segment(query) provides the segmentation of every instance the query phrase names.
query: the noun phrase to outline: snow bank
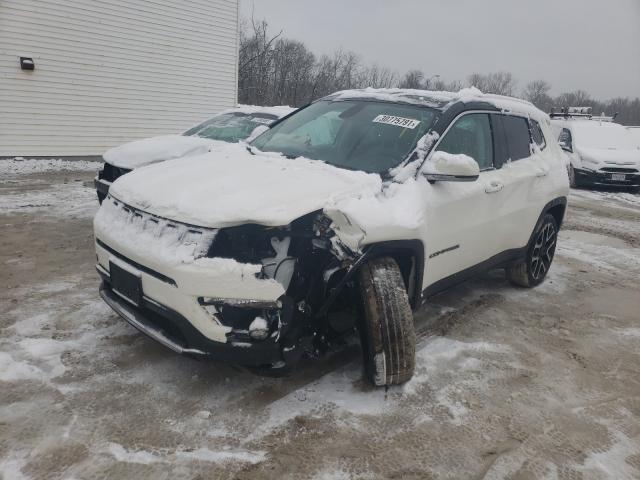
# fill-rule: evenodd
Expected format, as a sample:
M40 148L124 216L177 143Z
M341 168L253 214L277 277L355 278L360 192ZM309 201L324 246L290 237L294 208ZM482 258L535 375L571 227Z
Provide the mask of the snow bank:
M36 212L40 215L69 218L74 217L90 218L94 216L99 206L94 189L86 186L79 182L59 183L51 184L37 181L33 183L40 183L46 188L11 189L0 194L0 213L4 214L23 213L31 213Z
M12 159L6 159L0 160L0 180L5 180L23 175L63 171L97 171L101 166L101 162L79 160L75 161L56 159L26 159L22 157L16 157Z
M178 450L172 453L162 455L144 450L132 451L127 450L122 445L111 442L106 445L104 450L120 462L147 465L155 463L173 463L177 460L196 461L201 461L215 463L223 463L231 461L254 464L262 462L266 459L266 452L254 452L243 450L233 450L229 449L213 450L203 447L193 450Z

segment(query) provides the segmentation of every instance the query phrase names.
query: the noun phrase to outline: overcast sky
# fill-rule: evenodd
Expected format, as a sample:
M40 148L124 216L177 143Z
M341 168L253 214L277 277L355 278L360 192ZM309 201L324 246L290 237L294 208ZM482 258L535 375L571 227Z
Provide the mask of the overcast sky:
M518 90L531 80L544 79L552 83L552 94L581 88L597 98L606 99L618 96L640 96L640 0L254 0L241 0L241 14L249 19L255 2L255 19L267 19L273 34L282 29L285 37L301 40L316 54L330 53L341 47L359 53L365 62L388 67L403 73L410 69L420 69L427 75L440 74L444 80L464 79L472 72L511 71L519 81Z

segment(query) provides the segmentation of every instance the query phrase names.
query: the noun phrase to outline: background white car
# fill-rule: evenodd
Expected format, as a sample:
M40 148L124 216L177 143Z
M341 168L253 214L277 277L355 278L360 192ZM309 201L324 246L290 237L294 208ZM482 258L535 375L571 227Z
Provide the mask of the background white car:
M555 119L551 121L561 147L565 152L570 162L568 169L571 187L595 185L596 186L623 187L637 189L640 185L640 146L630 130L621 125L608 121L584 118Z
M99 201L103 201L107 194L111 184L122 175L142 166L164 161L208 152L213 145L220 142L233 143L249 138L260 127L267 127L279 119L293 112L295 109L286 106L264 107L241 105L235 108L227 110L206 121L191 128L180 135L168 135L149 138L127 143L109 150L103 156L105 163L94 181Z
M627 128L631 134L637 146L640 148L640 126L628 126Z

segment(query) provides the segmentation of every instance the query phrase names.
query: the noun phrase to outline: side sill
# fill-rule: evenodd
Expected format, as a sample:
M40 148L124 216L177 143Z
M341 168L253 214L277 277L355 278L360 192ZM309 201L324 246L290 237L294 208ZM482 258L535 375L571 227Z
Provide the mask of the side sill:
M523 248L511 249L500 253L480 263L438 281L432 284L422 291L422 302L454 286L464 282L476 276L489 270L523 260L526 256L527 248Z

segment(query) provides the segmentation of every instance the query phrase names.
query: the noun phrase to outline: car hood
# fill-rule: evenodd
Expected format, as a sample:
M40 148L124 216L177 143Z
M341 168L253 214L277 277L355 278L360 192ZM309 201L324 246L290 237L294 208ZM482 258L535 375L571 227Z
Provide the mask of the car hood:
M130 142L108 150L103 156L105 161L117 167L129 169L135 169L145 165L183 157L201 154L208 152L212 146L223 143L195 136L173 135L164 135Z
M246 147L239 144L228 144L207 154L162 163L141 168L119 178L111 187L110 194L126 204L158 216L193 225L216 228L251 223L273 226L287 225L297 218L335 203L346 197L351 198L361 195L374 195L382 189L382 181L379 175L336 168L323 162L301 158L289 159L277 154L256 152L252 155Z
M596 148L579 148L578 152L582 158L594 161L602 164L606 164L622 166L636 166L640 165L640 149L618 149Z

